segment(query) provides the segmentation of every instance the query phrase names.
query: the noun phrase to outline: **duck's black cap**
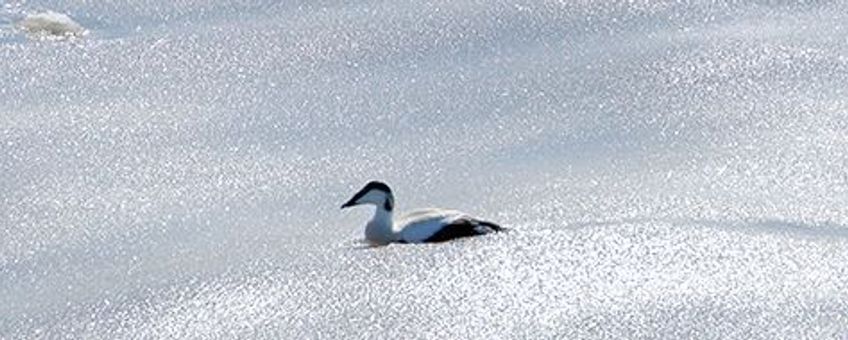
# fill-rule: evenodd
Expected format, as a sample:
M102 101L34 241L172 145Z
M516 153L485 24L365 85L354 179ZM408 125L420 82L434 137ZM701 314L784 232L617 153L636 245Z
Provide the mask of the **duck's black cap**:
M361 192L365 193L371 190L379 190L387 193L391 193L391 190L388 185L382 182L378 181L372 181L368 183L367 183L365 187L359 192Z
M373 190L377 190L382 191L388 194L391 194L391 190L388 185L382 182L378 181L372 181L368 183L347 202L341 206L342 209L356 205L355 201L356 202L363 196L369 192Z

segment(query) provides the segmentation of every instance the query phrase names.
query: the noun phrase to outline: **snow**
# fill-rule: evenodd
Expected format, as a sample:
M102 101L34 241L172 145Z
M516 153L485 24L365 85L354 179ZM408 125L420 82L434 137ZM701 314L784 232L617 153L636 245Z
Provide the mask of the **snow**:
M8 2L0 14L0 195L0 338L665 338L763 339L848 337L848 99L848 6L840 2L582 1L311 1L135 1L32 0ZM500 223L512 232L437 245L399 245L363 249L359 244L369 210L341 211L337 207L368 180L385 180L394 189L398 211L425 206L453 208ZM13 25L46 8L69 14L89 32L85 39L46 41L30 40Z

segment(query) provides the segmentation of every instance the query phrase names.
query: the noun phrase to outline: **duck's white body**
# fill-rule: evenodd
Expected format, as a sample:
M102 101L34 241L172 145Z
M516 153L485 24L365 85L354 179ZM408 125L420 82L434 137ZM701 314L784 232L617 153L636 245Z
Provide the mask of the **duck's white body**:
M395 224L401 240L412 243L418 242L422 242L447 226L462 218L469 218L471 217L459 211L453 210L434 208L425 208L411 211L401 216Z
M461 237L480 235L502 230L495 224L477 219L459 211L453 210L433 208L415 210L402 215L395 221L393 217L394 200L390 190L385 184L378 182L371 182L351 199L342 208L362 204L374 204L376 208L374 217L367 224L365 230L366 239L370 242L376 244L387 244L393 242L406 243L439 242Z

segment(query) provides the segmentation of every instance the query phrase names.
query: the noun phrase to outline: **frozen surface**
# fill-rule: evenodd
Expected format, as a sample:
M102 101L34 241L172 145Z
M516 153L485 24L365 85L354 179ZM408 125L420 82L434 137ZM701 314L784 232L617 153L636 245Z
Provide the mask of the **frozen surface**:
M39 37L50 37L61 38L78 37L84 35L85 29L67 15L50 11L37 13L28 15L17 24L18 27L31 35Z
M294 338L558 338L843 339L848 336L848 5L842 1L357 1L217 1L197 0L87 1L32 0L5 2L0 10L0 273L0 338ZM387 181L395 189L400 209L435 205L464 210L513 228L511 233L435 245L400 245L362 250L358 243L370 210L338 211L339 205L371 178ZM21 18L47 9L68 14L91 32L85 40L30 41L13 27Z

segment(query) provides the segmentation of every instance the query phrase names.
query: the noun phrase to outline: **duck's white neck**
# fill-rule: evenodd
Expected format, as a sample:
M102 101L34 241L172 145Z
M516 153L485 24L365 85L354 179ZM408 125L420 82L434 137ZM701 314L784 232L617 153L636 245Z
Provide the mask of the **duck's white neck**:
M365 231L366 237L369 241L379 244L386 244L395 240L396 234L393 225L393 217L392 210L387 210L384 205L377 205L374 216L367 226Z

